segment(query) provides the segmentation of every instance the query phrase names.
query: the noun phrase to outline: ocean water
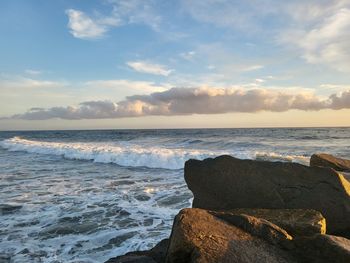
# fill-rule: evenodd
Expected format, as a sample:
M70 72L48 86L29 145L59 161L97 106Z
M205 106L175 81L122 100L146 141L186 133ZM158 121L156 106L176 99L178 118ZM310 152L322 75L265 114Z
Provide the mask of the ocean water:
M125 130L0 132L0 262L103 262L110 258L133 250L148 249L170 234L173 218L181 208L191 207L192 195L187 188L183 178L183 165L186 160L192 158L201 159L226 154L241 158L303 163L307 164L312 153L325 152L346 158L350 158L350 128L286 128L282 129L202 129L180 130Z

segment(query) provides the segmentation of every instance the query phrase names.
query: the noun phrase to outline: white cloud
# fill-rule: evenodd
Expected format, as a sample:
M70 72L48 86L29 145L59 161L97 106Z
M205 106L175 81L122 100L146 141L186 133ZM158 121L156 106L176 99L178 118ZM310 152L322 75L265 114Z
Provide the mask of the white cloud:
M69 20L68 26L72 35L77 38L86 39L97 39L103 37L104 35L111 26L118 26L122 22L118 18L114 17L103 17L99 19L97 18L94 19L90 17L83 12L78 10L70 9L65 12L68 16Z
M65 83L56 81L44 80L32 79L34 78L29 78L18 76L19 77L1 78L0 81L0 89L14 90L17 89L25 89L29 90L35 88L33 89L44 88L49 88L60 87L65 85Z
M255 82L260 84L265 82L265 80L263 79L258 78L254 80L256 81Z
M116 79L114 80L94 80L86 82L85 85L89 87L95 87L100 88L102 87L116 89L126 89L130 91L148 93L164 91L166 85L158 85L152 82L144 81L134 81L123 79Z
M72 35L77 38L86 39L98 39L103 37L111 28L129 24L143 24L148 26L158 32L162 21L161 16L156 13L153 1L149 0L117 0L119 1L109 0L112 10L109 15L103 15L99 14L92 16L94 17L88 15L82 11L73 9L66 10L69 19L68 26Z
M149 95L138 95L130 96L123 100L116 103L109 101L88 101L80 103L78 106L58 107L54 107L46 109L38 108L33 108L22 114L15 115L9 118L16 119L41 120L54 118L69 119L95 119L112 118L133 117L155 115L161 115L165 116L172 115L211 114L216 114L234 112L257 112L261 111L282 112L294 109L308 111L312 110L331 109L337 110L346 108L350 109L350 91L345 91L338 95L334 94L325 99L317 96L309 92L301 92L297 93L278 90L272 90L257 88L253 89L233 88L173 88L162 92L156 92Z
M329 93L331 92L335 93L334 92L338 94L345 91L350 90L350 85L338 84L332 84L328 83L326 84L322 84L318 87L322 88L322 90L324 90Z
M113 4L113 15L117 17L122 18L126 23L131 24L144 24L149 26L154 30L158 31L162 20L161 16L157 14L155 9L155 5L153 0L110 0L109 2Z
M283 43L283 47L296 48L298 53L307 63L324 65L342 72L350 72L350 1L346 0L310 0L306 1L302 0L285 1L275 0L247 0L243 1L237 0L198 0L188 1L184 0L181 2L184 11L199 22L212 24L218 27L225 27L236 31L240 31L245 35L263 36L266 40L272 39L279 35L278 42ZM269 21L268 25L265 21Z
M267 31L265 27L266 18L272 19L282 26L292 23L294 26L299 23L313 22L318 19L326 17L336 10L349 6L349 0L310 0L306 1L302 0L285 1L275 0L247 0L243 1L239 0L181 0L183 10L200 22L210 23L222 27L226 27L238 30L243 30L248 34L263 29L265 34L275 31L271 26Z
M138 72L156 75L168 76L173 70L169 69L168 69L163 65L151 63L143 61L129 61L131 62L127 62L127 65L134 70Z
M190 51L186 52L180 53L180 57L181 57L186 60L191 61L196 54L196 52L194 51Z
M317 23L308 30L301 29L296 31L293 30L289 31L282 35L281 39L283 43L293 44L300 49L302 56L308 63L315 64L323 64L343 72L350 72L350 9L344 8L338 10L333 14L324 18L321 22Z
M42 74L42 71L30 69L26 69L28 70L25 70L25 73L29 75L38 75Z
M246 66L242 66L240 69L240 71L246 72L250 71L254 71L264 68L264 66L262 65L250 65Z

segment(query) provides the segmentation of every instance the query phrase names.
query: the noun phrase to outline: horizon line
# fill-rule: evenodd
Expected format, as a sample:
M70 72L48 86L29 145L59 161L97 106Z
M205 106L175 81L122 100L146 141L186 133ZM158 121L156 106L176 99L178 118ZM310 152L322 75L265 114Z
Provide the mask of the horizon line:
M103 131L122 130L120 131L135 130L197 130L201 129L206 130L229 129L311 129L332 128L330 129L337 128L350 128L350 126L261 126L259 127L219 127L215 128L211 127L200 127L194 128L196 127L176 128L101 128L95 129L97 128L71 129L23 129L5 130L1 130L0 128L0 132L30 132L59 131Z

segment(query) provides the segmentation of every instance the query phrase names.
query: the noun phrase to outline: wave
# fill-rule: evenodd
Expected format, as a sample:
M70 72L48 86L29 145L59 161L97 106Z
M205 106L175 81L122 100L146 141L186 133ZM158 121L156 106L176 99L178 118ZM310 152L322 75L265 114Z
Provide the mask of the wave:
M134 167L142 167L168 169L182 169L186 160L190 159L197 159L202 160L206 158L214 157L225 154L231 155L243 159L253 159L271 161L296 162L304 164L308 164L309 157L298 155L290 155L271 152L241 151L214 151L202 149L169 148L152 146L152 147L133 144L124 141L118 143L110 142L106 143L66 142L49 142L28 140L18 137L14 137L0 142L0 146L10 151L22 151L32 153L61 156L68 159L83 160L88 160L100 163L114 163L121 166Z
M46 154L53 155L58 155L68 159L89 160L100 163L114 163L121 166L158 168L169 169L182 169L186 160L193 158L198 159L202 159L228 153L222 152L215 152L204 150L180 149L170 149L158 147L143 147L139 145L128 144L124 142L119 144L113 143L78 143L56 142L48 142L27 140L19 137L14 137L0 142L0 146L10 151L22 151L30 153Z
M271 161L291 162L295 162L300 163L306 165L308 165L310 158L310 157L302 155L296 155L280 154L272 152L255 152L255 158L256 160Z

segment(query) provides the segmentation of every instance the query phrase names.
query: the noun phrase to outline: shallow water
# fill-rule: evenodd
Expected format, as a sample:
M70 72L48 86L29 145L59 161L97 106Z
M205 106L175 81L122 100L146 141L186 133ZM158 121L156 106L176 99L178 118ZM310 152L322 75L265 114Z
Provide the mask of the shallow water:
M0 262L102 262L109 258L132 250L149 248L170 234L173 217L182 207L190 207L192 196L183 179L183 163L190 158L202 159L223 154L230 154L239 158L262 159L277 161L291 161L307 164L312 153L317 152L327 152L343 157L350 157L350 128L319 128L317 129L220 129L198 130L128 130L80 131L6 132L0 132Z

